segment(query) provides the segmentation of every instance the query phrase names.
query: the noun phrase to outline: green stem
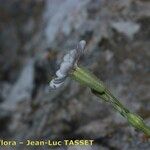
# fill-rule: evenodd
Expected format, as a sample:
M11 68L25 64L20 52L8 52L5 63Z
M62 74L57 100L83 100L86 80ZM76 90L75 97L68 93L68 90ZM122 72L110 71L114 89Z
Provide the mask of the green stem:
M135 128L143 132L147 135L150 136L150 127L146 125L143 121L143 119L139 116L135 114L130 112L118 99L113 96L111 92L107 89L103 82L101 81L96 77L88 71L84 69L77 67L71 72L70 77L82 84L90 88L95 95L99 97L106 102L112 105L123 117L127 119L128 123L132 125Z

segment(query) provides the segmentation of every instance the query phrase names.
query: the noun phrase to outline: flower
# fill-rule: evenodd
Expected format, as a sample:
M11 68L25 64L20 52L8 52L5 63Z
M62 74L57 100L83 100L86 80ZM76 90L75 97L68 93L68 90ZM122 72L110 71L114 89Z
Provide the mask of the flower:
M50 88L52 89L56 89L62 85L65 81L65 80L72 69L74 69L77 65L77 63L80 57L83 53L85 48L86 43L87 42L83 40L81 41L77 44L76 49L70 50L63 58L63 60L60 66L59 70L56 71L56 76L55 78L51 80L50 84Z

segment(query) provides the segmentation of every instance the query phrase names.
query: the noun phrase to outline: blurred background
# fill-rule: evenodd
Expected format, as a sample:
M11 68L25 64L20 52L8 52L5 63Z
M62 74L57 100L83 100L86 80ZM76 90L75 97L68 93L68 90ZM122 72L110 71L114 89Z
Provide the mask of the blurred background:
M65 0L0 0L0 139L13 139L17 140L34 139L63 139L95 139L95 146L79 147L72 146L68 147L56 147L55 150L78 150L82 149L95 150L150 150L150 144L141 133L134 131L120 115L114 111L112 107L104 103L92 94L88 88L82 86L75 82L68 79L64 86L56 91L49 91L49 82L55 74L55 72L59 67L62 57L69 49L73 49L80 40L87 40L87 45L85 54L80 60L80 64L89 69L107 85L116 97L120 98L122 103L126 105L131 110L143 117L146 123L150 125L150 27L150 0ZM48 147L33 147L30 149L48 149ZM15 149L26 149L26 147L18 147Z

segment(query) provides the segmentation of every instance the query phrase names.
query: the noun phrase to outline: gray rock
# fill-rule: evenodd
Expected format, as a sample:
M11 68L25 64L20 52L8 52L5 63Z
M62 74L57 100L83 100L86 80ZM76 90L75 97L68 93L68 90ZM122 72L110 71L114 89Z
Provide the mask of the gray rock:
M62 33L65 35L69 35L72 29L75 28L77 29L82 23L86 16L82 10L84 8L83 6L90 0L79 1L81 0L63 0L65 1L57 0L53 0L51 1L47 1L46 5L45 14L45 19L47 22L47 24L45 30L46 39L49 46L51 45L54 40L58 35Z
M29 100L31 97L33 87L34 71L34 60L29 60L22 70L20 75L18 79L12 88L12 89L8 95L5 102L2 105L2 107L6 109L11 110L15 109L17 104L18 103L24 100Z
M130 21L117 21L119 22L114 22L112 23L112 27L118 31L120 33L122 33L126 35L127 37L132 38L133 38L134 34L138 32L140 28L140 25L134 22Z
M109 149L99 145L93 145L91 146L71 146L66 150L107 150Z

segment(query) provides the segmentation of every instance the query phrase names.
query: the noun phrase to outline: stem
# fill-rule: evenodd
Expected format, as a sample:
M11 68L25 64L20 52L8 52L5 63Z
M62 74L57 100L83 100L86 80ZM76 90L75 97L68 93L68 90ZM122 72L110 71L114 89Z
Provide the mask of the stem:
M91 88L93 94L94 94L99 97L106 102L112 105L123 117L127 119L128 123L134 127L135 128L143 132L147 135L150 136L150 127L146 125L143 121L143 119L139 116L129 111L118 99L113 96L111 92L107 89L103 82L101 81L96 77L88 71L84 69L77 67L71 72L70 77L82 84L90 88Z

